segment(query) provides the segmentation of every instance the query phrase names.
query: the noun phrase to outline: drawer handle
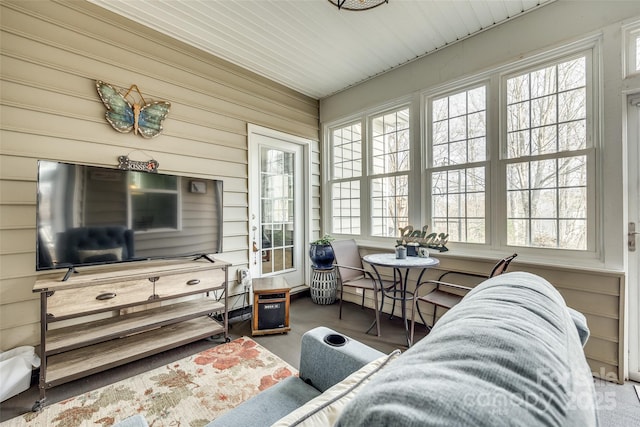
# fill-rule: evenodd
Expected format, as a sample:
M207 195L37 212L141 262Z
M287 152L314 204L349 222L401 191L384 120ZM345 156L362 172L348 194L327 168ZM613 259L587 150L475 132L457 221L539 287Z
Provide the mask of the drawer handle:
M200 280L198 279L192 279L188 281L187 280L187 285L196 285L200 283Z
M100 294L95 298L98 300L106 300L114 298L116 295L116 293L114 292L105 292Z

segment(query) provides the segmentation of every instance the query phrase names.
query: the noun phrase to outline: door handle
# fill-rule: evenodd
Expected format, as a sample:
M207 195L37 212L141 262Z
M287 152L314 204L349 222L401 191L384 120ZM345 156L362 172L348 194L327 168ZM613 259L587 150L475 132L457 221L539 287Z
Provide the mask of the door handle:
M640 234L640 232L637 232L636 229L635 222L629 222L628 225L628 250L633 253L636 249L636 235Z

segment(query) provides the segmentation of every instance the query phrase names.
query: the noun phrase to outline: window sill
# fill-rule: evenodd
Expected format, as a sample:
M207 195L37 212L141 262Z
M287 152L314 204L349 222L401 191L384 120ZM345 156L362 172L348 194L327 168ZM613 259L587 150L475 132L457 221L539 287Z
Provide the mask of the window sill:
M443 259L462 260L469 260L494 263L503 258L513 253L518 253L518 257L513 261L512 266L526 266L550 268L559 270L614 274L624 274L624 270L606 267L604 263L590 253L581 257L569 256L562 257L527 253L530 248L511 248L506 250L488 249L453 248L449 247L450 251L442 252L430 249L430 256ZM357 240L358 246L367 251L393 252L393 243L387 244L375 241Z

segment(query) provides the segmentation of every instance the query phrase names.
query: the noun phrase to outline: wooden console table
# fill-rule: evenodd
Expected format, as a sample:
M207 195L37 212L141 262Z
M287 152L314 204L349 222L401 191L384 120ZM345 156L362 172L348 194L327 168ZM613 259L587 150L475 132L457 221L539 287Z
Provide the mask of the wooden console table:
M214 262L200 261L148 261L88 270L72 276L62 282L63 273L44 276L36 281L33 292L40 293L41 309L41 340L40 399L34 404L33 411L39 410L44 405L46 389L135 360L208 337L220 335L228 342L228 305L227 301L228 263L218 260ZM56 323L64 320L73 325L54 328ZM212 297L211 292L222 292L218 298Z

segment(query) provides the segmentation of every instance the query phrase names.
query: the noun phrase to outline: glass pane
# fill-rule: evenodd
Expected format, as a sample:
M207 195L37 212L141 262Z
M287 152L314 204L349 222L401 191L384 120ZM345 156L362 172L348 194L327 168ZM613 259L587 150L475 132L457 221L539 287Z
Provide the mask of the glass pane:
M372 215L372 228L371 232L373 236L390 237L397 236L399 228L408 224L408 178L405 174L400 176L388 177L372 179L371 183L372 193L371 209Z
M456 117L449 120L449 141L457 141L466 139L467 135L467 126L466 115L461 117Z
M561 220L559 223L559 244L562 248L578 250L586 250L587 248L586 240L587 234L587 220L568 220L570 221Z
M433 144L442 144L448 142L449 128L449 123L447 119L443 121L433 122L433 134L432 136Z
M486 206L485 191L486 187L485 180L485 167L472 168L437 172L432 174L432 209L431 216L433 223L434 231L443 232L443 228L437 228L436 224L446 224L446 233L450 233L449 240L476 243L485 243L485 218Z
M515 158L529 155L531 151L530 136L530 130L525 130L523 131L512 132L507 134L507 158Z
M552 248L557 247L558 241L557 234L556 221L552 220L531 220L531 246L538 247L547 247Z
M555 189L551 189L547 190L531 190L531 218L556 218L557 214L557 193Z
M446 218L447 214L447 195L432 195L432 207L433 205L432 213L433 218Z
M529 226L529 220L518 220L508 219L507 222L507 240L509 245L524 246L529 246L528 236L530 235Z
M344 234L358 234L360 229L360 181L349 181L345 182L335 183L331 185L332 199L333 224L332 229L333 233Z
M568 92L560 93L558 96L558 103L559 107L558 116L558 121L562 122L567 121L582 119L586 118L586 90L583 88L574 90Z
M470 243L485 243L486 240L485 235L485 223L484 219L467 219L467 232L466 241Z
M486 111L485 98L486 88L482 86L468 91L459 92L433 102L434 108L431 119L432 129L431 153L432 165L436 167L454 164L462 165L471 161L481 161L486 159Z
M449 110L450 108L449 115L451 117L462 116L467 114L467 101L466 92L462 92L457 94L456 94L449 97Z
M524 162L522 163L516 163L507 165L507 190L522 189L529 189L529 162Z
M509 191L507 194L507 214L508 218L529 218L530 214L529 205L529 191Z
M432 117L434 122L444 120L449 116L448 107L448 98L441 98L433 101L432 106Z
M506 121L507 131L507 158L556 153L562 151L583 149L587 146L586 123L587 112L586 65L586 56L568 61L507 79L507 117ZM523 87L530 82L530 93Z
M583 120L578 121L563 123L558 126L558 142L559 146L557 150L561 151L578 150L586 148L586 121Z
M466 216L469 218L475 217L476 218L485 218L485 193L468 193L466 196Z
M554 158L549 160L536 161L530 163L531 171L531 188L549 188L557 186L556 161Z
M555 93L557 92L556 83L556 67L551 66L532 72L530 77L531 87L531 98L536 98Z
M478 87L480 88L473 89L467 92L468 96L468 112L471 113L486 110L486 87Z
M575 88L586 86L586 57L582 57L574 60L559 64L558 67L558 90L563 91Z
M557 152L556 137L557 126L553 125L534 129L531 132L531 143L532 155L537 155Z
M524 74L507 80L507 103L510 104L521 102L530 98L529 85L529 74Z
M295 214L294 200L295 188L295 157L293 153L269 147L261 147L260 153L261 177L261 186L260 190L261 202L262 258L262 273L272 273L293 267L293 258L285 259L285 248L292 251L295 239L293 222Z
M535 99L531 101L531 127L536 127L557 123L556 96L548 96L541 98Z
M567 158L559 159L559 168L558 175L560 187L574 187L579 186L586 187L587 183L587 177L586 156L578 156Z
M362 172L361 164L362 160L361 139L361 124L357 123L338 129L333 130L331 143L332 153L333 176L338 179L361 176Z
M402 110L373 118L372 122L373 138L371 147L372 149L372 174L383 174L394 173L400 171L405 171L410 169L410 154L409 150L410 138L408 127L409 109L407 108Z
M449 164L448 157L448 144L437 145L433 146L433 158L432 162L434 167L440 166L444 166Z
M587 200L586 188L567 188L559 190L559 217L566 219L586 219L586 207L585 200Z
M507 129L509 132L524 129L529 127L530 119L530 106L529 102L516 103L518 104L509 105L507 108Z

